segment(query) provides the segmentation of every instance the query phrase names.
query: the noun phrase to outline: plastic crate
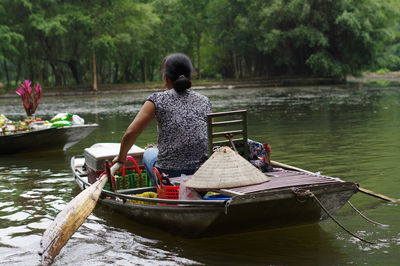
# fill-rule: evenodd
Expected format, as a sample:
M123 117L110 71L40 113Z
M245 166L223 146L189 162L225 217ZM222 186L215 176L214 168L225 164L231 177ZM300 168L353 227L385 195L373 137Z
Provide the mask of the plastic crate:
M131 161L134 166L132 167L127 167L124 164L123 168L118 170L112 178L116 190L129 189L135 188L146 187L150 186L150 181L148 177L147 173L143 166L141 167L138 166L134 158L128 155L127 161ZM110 190L110 185L108 181L103 189Z
M158 170L154 166L153 171L156 181L156 183L158 198L163 199L172 199L176 200L179 199L179 186L168 186L163 184L162 182L162 178Z

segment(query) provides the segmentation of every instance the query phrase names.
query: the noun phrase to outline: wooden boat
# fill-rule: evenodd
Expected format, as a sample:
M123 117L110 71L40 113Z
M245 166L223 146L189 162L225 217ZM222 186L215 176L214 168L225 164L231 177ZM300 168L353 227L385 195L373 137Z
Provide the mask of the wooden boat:
M134 221L159 227L173 233L191 237L196 237L234 232L247 231L315 223L327 218L327 214L316 201L308 196L310 192L321 202L331 215L342 207L358 189L357 184L330 177L309 173L287 170L280 168L275 168L272 172L265 173L272 178L267 182L256 185L219 190L224 195L223 199L199 200L183 200L152 198L145 198L137 196L141 193L150 191L157 192L156 186L128 189L124 189L113 192L103 189L100 199L100 203L118 212L131 217ZM76 182L82 190L91 185L94 181L90 175L102 173L94 171L87 165L85 156L71 158L71 168Z
M10 154L22 152L27 152L48 150L63 149L65 150L85 138L97 128L99 124L88 124L84 125L76 125L61 127L55 127L24 132L7 135L0 135L0 154Z

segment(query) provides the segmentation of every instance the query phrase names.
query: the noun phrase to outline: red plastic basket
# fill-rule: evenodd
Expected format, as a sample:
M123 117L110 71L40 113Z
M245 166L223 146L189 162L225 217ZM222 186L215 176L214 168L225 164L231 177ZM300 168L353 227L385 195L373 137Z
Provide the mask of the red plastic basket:
M167 186L162 183L162 179L160 174L156 167L153 168L153 173L155 177L156 181L156 183L158 198L163 199L172 199L176 200L179 199L179 186Z

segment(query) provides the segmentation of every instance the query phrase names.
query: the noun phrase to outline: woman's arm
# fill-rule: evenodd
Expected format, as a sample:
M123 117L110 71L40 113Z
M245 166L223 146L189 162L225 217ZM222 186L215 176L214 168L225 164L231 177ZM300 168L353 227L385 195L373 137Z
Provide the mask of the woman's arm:
M121 143L119 155L112 160L113 164L117 162L124 163L128 152L138 137L143 131L150 123L155 116L155 107L154 103L150 101L146 101L139 112L134 119L127 129L125 133L122 138Z

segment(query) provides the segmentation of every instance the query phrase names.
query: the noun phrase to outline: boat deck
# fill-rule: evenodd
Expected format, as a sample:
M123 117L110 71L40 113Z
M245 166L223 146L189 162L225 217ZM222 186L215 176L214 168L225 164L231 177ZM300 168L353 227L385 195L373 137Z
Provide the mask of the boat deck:
M293 187L310 186L324 184L336 184L346 182L341 179L322 175L303 172L289 170L285 170L280 168L274 168L274 171L266 173L270 178L269 181L259 184L233 188L221 189L217 190L217 191L227 195L233 196L238 195L246 195L252 193L264 191L268 191L276 189L280 189ZM177 177L173 178L174 182L179 183L182 181Z
M285 187L305 186L321 184L334 183L338 183L345 182L340 179L316 174L311 174L302 172L294 171L279 169L275 168L273 172L266 173L271 178L270 181L255 185L225 189L219 190L222 192L233 195L245 195L251 193L269 190L287 188Z

